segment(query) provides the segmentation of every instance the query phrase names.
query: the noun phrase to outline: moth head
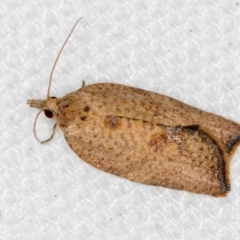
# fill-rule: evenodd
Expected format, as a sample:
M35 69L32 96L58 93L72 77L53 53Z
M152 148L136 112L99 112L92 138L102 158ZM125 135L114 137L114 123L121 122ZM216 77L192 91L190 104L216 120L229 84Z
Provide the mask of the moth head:
M53 132L50 138L44 141L40 141L36 134L36 122L39 115L42 112L42 110L47 118L55 118L58 112L58 106L57 104L58 102L56 97L51 97L50 94L50 90L51 86L52 78L53 73L59 58L65 46L73 31L78 23L82 18L82 17L77 20L60 50L53 65L50 75L49 80L47 94L47 100L28 100L27 103L32 107L40 109L40 110L35 119L34 124L34 133L35 137L40 143L44 143L49 141L53 138L57 124L56 122L53 129Z
M42 141L37 137L36 130L36 124L38 117L42 111L43 112L47 118L54 118L56 115L58 111L58 105L57 107L58 99L55 97L51 97L46 100L34 100L36 99L28 100L27 102L30 106L36 108L40 110L36 116L33 129L35 137L40 143L44 143L50 141L53 137L56 129L57 123L55 123L51 137L49 139Z
M49 101L49 99L46 101L45 107L48 109L44 109L44 113L47 118L53 118L54 116L54 111L56 108L57 102L55 101ZM55 97L51 97L50 99L58 99Z
M45 100L37 100L33 99L31 100L27 100L27 104L31 105L29 106L35 108L36 108L44 112L45 116L48 118L53 118L56 113L58 112L58 108L57 103L58 105L58 99L55 97L50 97L49 99Z

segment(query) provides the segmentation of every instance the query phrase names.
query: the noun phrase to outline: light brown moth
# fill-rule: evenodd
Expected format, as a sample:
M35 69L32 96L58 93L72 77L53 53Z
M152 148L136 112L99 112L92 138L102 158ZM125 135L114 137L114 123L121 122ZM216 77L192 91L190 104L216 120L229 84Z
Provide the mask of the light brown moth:
M240 125L223 117L197 109L167 96L123 85L110 83L102 83L85 86L60 98L51 98L49 92L53 71L60 54L80 18L74 26L59 53L50 76L47 100L27 100L30 106L45 112L46 116L55 118L57 124L63 131L66 141L76 154L91 165L106 172L140 183L159 186L214 196L224 196L230 191L229 164L232 156L240 139Z

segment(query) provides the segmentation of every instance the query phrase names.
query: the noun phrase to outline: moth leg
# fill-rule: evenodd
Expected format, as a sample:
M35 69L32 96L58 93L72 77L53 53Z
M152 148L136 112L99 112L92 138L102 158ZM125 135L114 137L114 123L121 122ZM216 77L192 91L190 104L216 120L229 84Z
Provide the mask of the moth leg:
M41 140L41 144L43 144L52 140L56 132L57 127L57 123L55 123L53 129L52 134L49 139L42 141Z
M85 81L84 79L82 82L82 86L76 91L81 91L82 88L86 86Z

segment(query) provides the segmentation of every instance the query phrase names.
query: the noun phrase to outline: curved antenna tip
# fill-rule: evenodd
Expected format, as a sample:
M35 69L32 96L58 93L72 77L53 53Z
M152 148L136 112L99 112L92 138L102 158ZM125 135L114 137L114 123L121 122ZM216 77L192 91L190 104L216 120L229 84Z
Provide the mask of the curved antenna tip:
M64 42L58 54L54 63L50 74L48 88L47 93L47 97L48 99L51 98L50 95L50 90L52 79L53 73L54 71L59 58L64 48L70 37L76 26L83 17L82 15L75 23L72 28L68 36Z
M50 141L54 136L56 132L57 127L57 123L54 124L53 130L51 136L47 139L43 141L40 140L37 135L36 130L36 126L37 120L39 116L43 110L40 110L36 116L34 122L33 130L35 138L36 138L36 140L42 144L43 144Z

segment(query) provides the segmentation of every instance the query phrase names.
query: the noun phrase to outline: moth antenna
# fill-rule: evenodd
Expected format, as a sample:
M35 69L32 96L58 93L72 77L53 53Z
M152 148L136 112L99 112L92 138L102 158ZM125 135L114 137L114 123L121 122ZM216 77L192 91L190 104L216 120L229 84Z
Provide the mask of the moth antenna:
M52 80L52 76L54 71L59 58L63 50L71 35L79 21L83 18L81 16L76 22L72 28L68 36L64 42L64 43L61 48L57 56L52 68L50 75L48 87L47 96L48 100L50 97L50 89Z
M36 140L42 144L43 144L51 140L54 136L56 132L57 124L56 122L54 125L52 134L47 140L41 141L38 137L36 131L36 126L37 120L39 116L43 110L40 110L36 116L34 122L33 129L34 135L36 139Z

